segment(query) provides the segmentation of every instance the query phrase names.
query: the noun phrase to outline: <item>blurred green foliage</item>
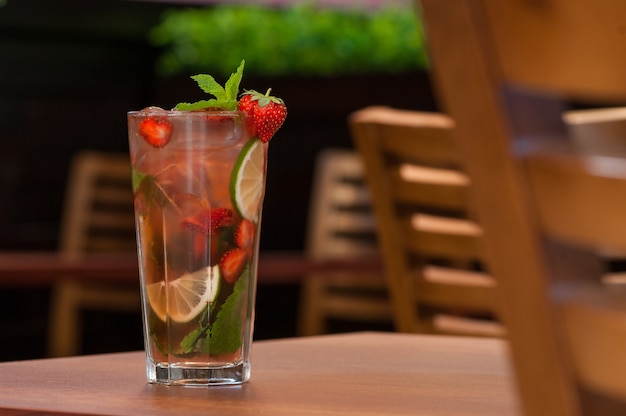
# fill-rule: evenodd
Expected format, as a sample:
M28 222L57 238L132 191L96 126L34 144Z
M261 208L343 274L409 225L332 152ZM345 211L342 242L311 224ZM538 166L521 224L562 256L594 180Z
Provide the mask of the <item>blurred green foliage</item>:
M246 59L246 73L261 76L329 76L365 73L390 73L424 69L427 65L423 35L419 21L412 9L388 7L374 10L318 8L307 3L283 8L274 8L252 5L224 5L207 8L176 9L165 12L161 21L151 32L150 39L162 52L157 63L157 71L163 75L202 73L224 76L230 75L242 60Z

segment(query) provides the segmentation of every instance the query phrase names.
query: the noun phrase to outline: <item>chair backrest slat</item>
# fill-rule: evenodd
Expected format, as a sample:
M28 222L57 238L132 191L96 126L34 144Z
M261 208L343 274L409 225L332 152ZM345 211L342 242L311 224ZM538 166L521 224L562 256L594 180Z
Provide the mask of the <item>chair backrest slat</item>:
M457 286L429 280L429 265L443 265L452 270L459 269L476 271L483 264L482 231L479 225L472 221L473 215L469 194L471 183L462 166L460 154L454 139L454 123L446 115L379 107L368 107L352 114L349 119L354 143L364 161L366 178L372 194L372 204L377 220L378 239L381 245L397 329L407 332L447 332L436 325L432 310L448 313L483 315L496 321L497 310L492 300L493 285L471 285L469 279L460 279Z
M60 235L60 250L66 253L75 253L101 251L136 251L135 226L130 164L128 155L86 151L76 154L70 170Z

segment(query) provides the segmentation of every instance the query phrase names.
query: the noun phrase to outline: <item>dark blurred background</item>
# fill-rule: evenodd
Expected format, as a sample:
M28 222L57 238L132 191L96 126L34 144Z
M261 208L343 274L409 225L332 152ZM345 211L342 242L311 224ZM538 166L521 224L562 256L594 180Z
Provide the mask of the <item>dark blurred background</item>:
M368 105L388 105L407 109L435 110L421 34L412 1L330 0L300 4L295 1L167 2L104 0L8 0L0 1L0 192L0 251L55 250L69 163L75 152L85 149L118 152L127 152L126 112L152 105L170 108L178 102L196 100L201 93L189 76L196 73L211 73L222 82L244 57L247 63L242 88L264 90L271 86L273 93L284 99L290 111L287 122L271 142L261 246L262 250L303 250L312 171L317 152L326 147L352 147L345 118L353 111ZM2 288L0 292L0 360L31 358L44 355L49 291ZM259 286L256 337L260 339L295 335L298 285ZM104 316L94 313L86 315L85 353L142 348L140 316Z

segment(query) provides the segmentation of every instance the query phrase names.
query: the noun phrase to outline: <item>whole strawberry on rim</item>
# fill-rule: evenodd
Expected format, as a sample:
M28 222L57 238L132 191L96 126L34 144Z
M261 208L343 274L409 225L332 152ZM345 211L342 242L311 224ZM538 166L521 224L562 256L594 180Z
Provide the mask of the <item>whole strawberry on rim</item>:
M249 133L253 136L257 136L261 142L266 143L271 139L284 122L287 116L287 110L284 102L282 99L270 95L271 88L264 94L251 90L246 90L239 100L237 109L248 114L248 125Z

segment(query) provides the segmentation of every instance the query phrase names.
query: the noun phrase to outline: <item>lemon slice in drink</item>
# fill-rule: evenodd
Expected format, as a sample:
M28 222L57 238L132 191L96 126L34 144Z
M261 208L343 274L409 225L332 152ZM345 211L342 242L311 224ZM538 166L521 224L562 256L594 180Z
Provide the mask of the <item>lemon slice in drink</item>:
M165 321L168 313L171 320L180 323L188 322L198 316L208 303L213 302L219 290L220 274L219 265L212 267L208 266L192 273L188 273L175 280L171 281L166 285L164 281L151 284L147 286L147 295L150 306L160 320Z
M264 190L265 160L265 150L264 145L259 139L254 139L247 142L242 149L239 154L232 173L230 183L230 194L233 205L237 211L243 218L256 222L258 221L258 213Z

